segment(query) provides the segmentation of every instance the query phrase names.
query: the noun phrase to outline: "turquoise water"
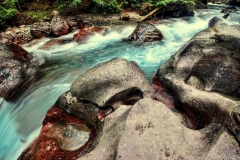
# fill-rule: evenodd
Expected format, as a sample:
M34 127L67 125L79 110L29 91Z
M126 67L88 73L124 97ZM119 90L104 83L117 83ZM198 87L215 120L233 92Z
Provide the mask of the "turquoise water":
M38 78L31 86L18 94L16 98L8 102L0 98L0 137L1 141L0 146L0 160L15 160L21 153L36 137L40 131L43 118L47 111L56 101L59 96L70 88L71 83L80 75L84 73L88 69L101 62L109 60L116 57L121 57L131 61L136 61L144 72L149 82L159 66L169 59L169 57L175 53L190 39L197 33L207 28L209 20L215 16L223 16L218 9L211 10L207 9L197 11L194 17L183 19L171 19L162 21L161 24L156 24L156 27L164 34L164 40L161 42L148 43L143 45L138 45L122 41L122 39L127 37L135 29L136 25L130 25L118 27L113 27L107 34L101 35L97 33L88 38L84 44L79 45L74 42L65 43L61 45L53 46L45 50L41 49L42 45L51 40L47 38L42 39L30 47L27 45L23 45L24 48L36 55L35 62L42 64ZM227 23L234 23L239 24L239 12L231 14ZM70 34L63 37L71 38L73 34Z

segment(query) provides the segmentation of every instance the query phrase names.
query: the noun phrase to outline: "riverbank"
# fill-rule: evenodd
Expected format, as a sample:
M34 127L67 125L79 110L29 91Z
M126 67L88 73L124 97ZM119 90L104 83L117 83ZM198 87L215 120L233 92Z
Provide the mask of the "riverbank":
M0 11L3 13L0 17L0 30L7 26L17 27L21 25L28 25L35 22L44 21L51 19L51 14L53 10L58 10L62 16L74 16L84 14L100 15L101 14L106 16L107 15L121 14L123 12L137 12L142 16L146 15L152 11L156 10L153 17L162 17L162 15L178 17L186 15L191 15L193 10L197 8L203 8L208 4L199 0L182 0L178 1L168 0L153 0L151 1L143 0L139 2L138 1L122 0L117 1L115 0L111 0L107 2L104 0L97 0L99 1L92 0L86 1L88 0L77 1L79 0L71 1L54 0L52 1L47 0L35 1L22 1L20 2L15 0L11 1L6 0L8 1L0 2L1 6Z

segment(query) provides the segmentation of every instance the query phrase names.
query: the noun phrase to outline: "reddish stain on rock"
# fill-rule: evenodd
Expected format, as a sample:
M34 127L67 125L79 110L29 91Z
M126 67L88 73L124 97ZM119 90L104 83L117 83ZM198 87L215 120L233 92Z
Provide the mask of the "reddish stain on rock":
M20 63L25 63L30 61L31 59L31 55L24 49L20 46L14 43L10 43L9 46L9 48L12 52L14 56L14 60L15 58L16 60L22 62Z
M79 43L81 43L86 36L88 36L94 33L98 33L104 30L104 28L98 27L88 27L80 29L80 31L76 34L73 36L73 41L75 41Z
M165 105L174 112L176 112L176 111L182 114L183 115L182 113L178 111L178 108L174 99L174 96L166 89L164 87L161 83L156 80L156 77L153 77L152 83L152 87L154 91L155 99L156 100L163 103ZM194 117L194 116L185 112L185 113L187 116L184 115L185 118L184 122L186 126L187 127L193 129L197 129L197 122L195 122Z
M48 132L52 125L58 123L70 123L83 124L85 123L76 116L72 114L68 113L57 105L54 105L54 106L50 108L45 117L43 122L43 126L41 131L39 135L31 145L22 153L18 159L19 160L42 160L61 159L74 160L78 158L85 153L88 149L95 135L94 131L91 132L90 138L88 142L78 149L73 151L62 150L57 140L48 136L47 135Z
M155 80L155 76L153 79L152 86L154 91L155 97L156 100L163 103L165 105L169 108L172 109L176 109L176 108L173 96L161 85L163 84L161 84Z

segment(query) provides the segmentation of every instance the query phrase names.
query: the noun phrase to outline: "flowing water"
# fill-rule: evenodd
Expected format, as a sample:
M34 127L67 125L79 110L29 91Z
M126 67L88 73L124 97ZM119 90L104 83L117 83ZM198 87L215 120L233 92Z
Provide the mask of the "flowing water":
M161 42L155 42L142 45L138 45L127 42L123 42L122 39L128 36L135 29L136 25L121 26L118 30L110 30L107 34L101 35L97 33L88 38L86 43L79 45L75 42L71 42L50 48L47 50L40 49L42 45L51 39L45 38L31 46L27 45L22 45L26 50L38 56L36 60L38 63L42 63L42 69L37 80L28 88L22 91L11 101L0 100L0 160L15 160L21 153L39 134L44 116L48 110L56 101L59 96L70 89L70 85L78 76L82 74L88 69L101 62L109 60L115 57L121 57L131 61L136 61L145 73L147 79L150 83L153 75L157 70L159 66L169 59L169 57L175 53L190 39L197 33L207 28L209 20L215 16L224 16L220 13L219 6L213 6L214 9L197 10L194 17L183 19L173 19L165 20L155 26L162 31L165 39ZM240 11L236 13L232 13L226 22L233 24L240 24ZM72 37L73 33L65 36L65 38Z

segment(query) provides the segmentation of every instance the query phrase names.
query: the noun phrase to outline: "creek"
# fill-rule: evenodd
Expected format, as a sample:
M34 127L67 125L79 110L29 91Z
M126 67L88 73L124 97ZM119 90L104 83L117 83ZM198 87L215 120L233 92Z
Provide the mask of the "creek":
M53 105L61 94L69 90L72 82L87 70L99 63L109 60L115 57L121 57L131 61L135 61L143 70L149 83L151 83L151 78L157 70L159 66L169 59L171 55L173 55L197 33L207 28L209 20L215 16L223 17L219 10L225 6L213 5L208 9L197 10L194 17L164 20L160 23L155 25L163 34L164 38L162 42L157 42L140 45L122 41L122 39L128 37L135 28L136 24L127 25L115 27L103 35L97 33L89 37L85 43L79 45L75 42L68 42L57 46L53 46L44 51L41 46L50 41L50 38L45 38L31 45L22 45L23 48L37 56L38 63L42 63L41 69L36 80L27 88L19 92L12 100L8 101L0 98L0 138L1 142L0 147L0 160L15 160L21 153L38 135L42 125L42 121L46 113ZM225 23L234 24L240 24L240 10L235 13L231 13ZM74 34L69 34L64 37L69 39Z

